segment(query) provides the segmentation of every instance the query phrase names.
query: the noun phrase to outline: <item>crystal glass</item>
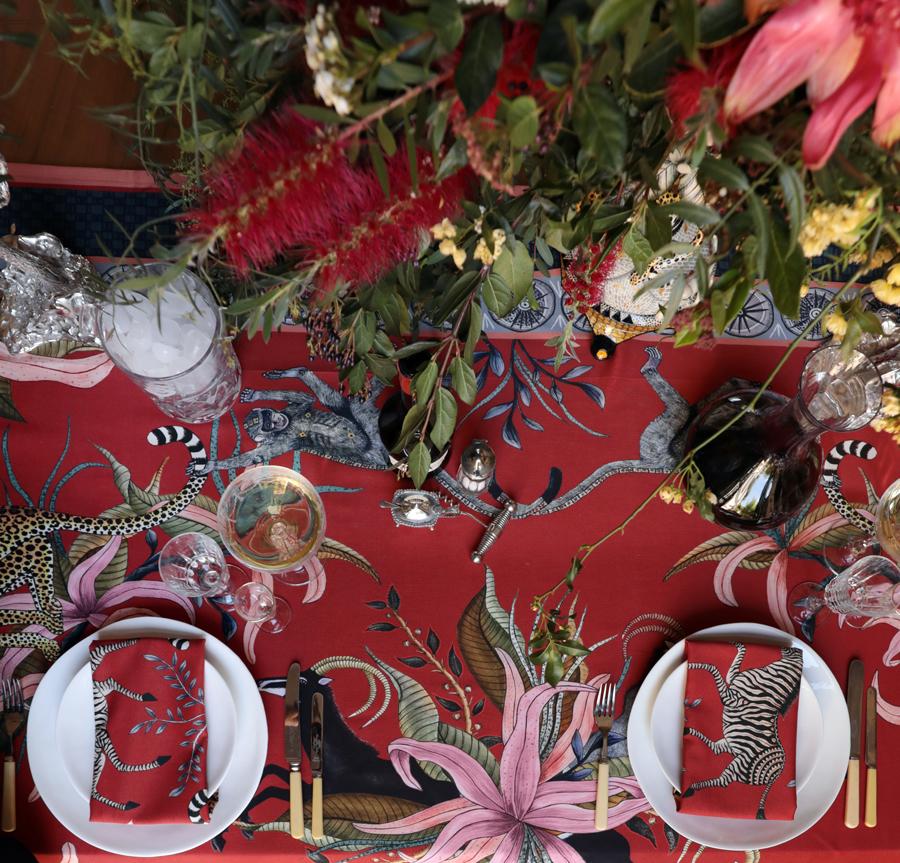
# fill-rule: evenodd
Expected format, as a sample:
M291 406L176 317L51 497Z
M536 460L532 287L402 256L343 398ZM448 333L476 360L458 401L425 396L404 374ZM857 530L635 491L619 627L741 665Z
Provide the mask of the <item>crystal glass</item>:
M274 634L283 631L290 622L292 616L289 604L282 598L275 595L270 588L260 582L250 581L238 587L234 594L234 610L246 621L260 624L261 630Z
M318 552L325 533L325 512L321 499L313 485L302 475L285 467L262 465L245 470L226 488L218 507L217 515L218 525L224 544L236 559L252 569L273 573L297 571Z
M140 287L150 278L163 276L168 268L162 264L148 264L120 274L110 287L106 301L97 307L98 328L103 346L114 363L148 394L163 412L178 420L191 423L209 422L227 412L237 396L241 385L240 366L230 341L225 337L222 311L207 286L193 273L185 271L168 283L150 287Z
M746 382L736 382L709 398L688 430L686 446L690 449L718 433L694 458L716 500L713 511L716 521L727 528L762 530L778 527L799 511L815 492L822 469L822 453L818 438L824 431L851 431L867 425L880 409L882 384L877 368L865 355L855 350L844 358L840 346L827 346L811 352L805 363L797 393L793 399L768 390L730 426L722 430L754 397L758 389Z
M845 570L823 584L803 583L794 588L789 597L789 605L794 610L793 619L802 625L824 608L836 614L843 614L850 625L859 626L871 618L900 616L900 568L891 560L882 556L870 555L857 561Z
M232 593L228 570L223 553L217 542L204 534L188 531L173 538L162 549L159 560L159 571L163 582L176 592L187 597L210 596L226 596Z

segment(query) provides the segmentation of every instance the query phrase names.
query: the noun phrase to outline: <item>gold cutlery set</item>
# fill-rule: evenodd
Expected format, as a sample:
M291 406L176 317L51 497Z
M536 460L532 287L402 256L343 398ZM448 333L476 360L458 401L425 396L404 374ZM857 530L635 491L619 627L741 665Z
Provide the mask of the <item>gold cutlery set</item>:
M295 661L289 668L285 692L284 741L285 756L290 768L290 835L296 839L303 839L305 835L304 804L301 773L302 759L302 749L300 729L300 700L301 666ZM312 700L310 731L310 762L312 782L311 836L314 841L324 837L323 796L322 784L324 763L324 700L321 693L314 693Z
M860 791L860 762L861 722L863 706L864 668L862 661L857 659L850 662L847 690L847 704L849 713L851 736L850 755L847 773L845 803L845 826L852 829L859 826ZM877 771L876 766L877 744L877 718L876 691L872 686L866 691L865 710L866 744L865 748L866 782L864 821L866 827L875 827L877 823Z

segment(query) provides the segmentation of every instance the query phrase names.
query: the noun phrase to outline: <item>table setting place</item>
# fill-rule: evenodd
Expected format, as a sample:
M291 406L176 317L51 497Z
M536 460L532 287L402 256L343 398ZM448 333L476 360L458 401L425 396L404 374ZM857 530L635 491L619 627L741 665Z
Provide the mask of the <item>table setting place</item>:
M391 0L390 4L289 0L2 0L0 67L7 72L0 137L0 635L0 863L115 863L145 859L280 863L899 863L900 631L900 0Z

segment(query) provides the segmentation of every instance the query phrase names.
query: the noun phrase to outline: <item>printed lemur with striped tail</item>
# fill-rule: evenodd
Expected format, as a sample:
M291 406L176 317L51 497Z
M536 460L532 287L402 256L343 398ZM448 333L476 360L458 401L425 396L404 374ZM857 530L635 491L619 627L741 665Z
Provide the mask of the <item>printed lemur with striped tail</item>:
M147 437L148 442L155 446L178 442L186 446L191 455L188 481L182 490L156 509L144 514L120 518L87 517L19 507L0 507L0 595L9 594L24 586L28 588L34 603L34 610L7 609L0 612L0 625L41 625L55 635L63 632L62 608L55 595L53 581L54 554L50 535L57 530L71 530L101 536L128 536L165 522L182 512L198 495L205 480L206 452L202 442L191 430L180 426L166 426L152 430ZM0 634L0 648L23 647L40 649L51 662L59 655L59 648L54 640L34 633L20 631Z
M877 451L875 447L863 441L855 440L844 440L835 445L829 452L824 462L820 483L831 505L847 522L868 535L874 533L874 524L849 503L841 492L841 483L838 473L842 460L849 455L870 461L876 457Z

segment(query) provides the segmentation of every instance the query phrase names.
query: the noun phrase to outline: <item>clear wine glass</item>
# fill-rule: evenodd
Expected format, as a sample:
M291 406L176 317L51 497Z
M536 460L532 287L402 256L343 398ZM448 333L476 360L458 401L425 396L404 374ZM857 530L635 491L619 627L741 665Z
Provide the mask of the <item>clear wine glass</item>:
M250 581L238 587L234 594L234 608L237 614L247 621L257 623L264 632L275 634L285 630L292 618L290 606L283 598L275 595L269 587L260 582Z
M318 552L325 533L325 512L321 499L313 485L302 475L285 467L264 465L248 469L229 484L221 498L217 514L218 526L225 546L237 560L254 570L272 573L296 572Z
M821 584L811 582L803 583L794 588L789 598L789 605L794 610L793 619L802 626L823 609L843 615L849 625L857 627L864 625L867 620L873 618L900 616L900 569L894 561L882 556L871 555L862 558L834 577Z
M190 597L220 596L231 594L231 586L227 567L223 553L217 542L204 534L193 532L186 532L169 540L160 552L159 569L161 578L171 589L183 596Z

